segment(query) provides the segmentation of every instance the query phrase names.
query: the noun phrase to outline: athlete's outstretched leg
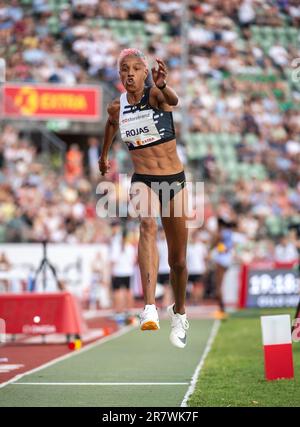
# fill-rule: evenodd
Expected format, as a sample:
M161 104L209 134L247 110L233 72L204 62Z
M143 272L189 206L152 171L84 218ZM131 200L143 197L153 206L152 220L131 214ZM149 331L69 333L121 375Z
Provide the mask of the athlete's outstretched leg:
M188 277L186 263L186 253L188 236L187 219L183 208L186 202L186 188L177 193L170 203L170 215L165 217L162 211L162 222L166 235L168 247L168 257L170 268L170 278L174 293L175 302L174 306L169 306L167 310L171 320L171 327L170 340L173 345L180 348L184 348L187 343L187 336L186 332L189 327L185 311L185 305L187 278ZM177 205L181 206L181 216L176 216L175 214Z
M138 247L138 259L144 296L145 305L151 304L155 304L155 292L157 279L158 265L158 253L156 244L157 226L156 222L154 218L140 218L140 235Z
M186 254L188 234L187 222L187 218L184 207L187 202L187 194L185 188L175 195L175 196L170 202L170 216L166 216L162 215L162 222L166 235L168 247L168 256L170 268L170 279L174 294L175 302L175 312L181 314L185 314L185 303L187 279ZM181 203L181 216L176 217L175 214L176 209Z
M155 304L155 294L157 279L158 267L159 259L158 261L157 236L157 224L156 217L158 216L159 208L159 203L157 195L144 183L136 182L138 183L133 184L131 190L131 200L134 204L134 185L138 184L139 191L140 203L136 208L138 209L138 216L140 224L140 234L138 246L138 262L140 270L144 297L145 305L150 305Z

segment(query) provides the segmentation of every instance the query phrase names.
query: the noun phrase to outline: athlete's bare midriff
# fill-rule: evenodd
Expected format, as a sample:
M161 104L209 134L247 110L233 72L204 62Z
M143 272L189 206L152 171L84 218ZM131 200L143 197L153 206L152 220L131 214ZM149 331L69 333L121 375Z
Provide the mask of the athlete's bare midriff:
M162 143L158 145L135 150L132 150L129 152L132 160L135 172L140 174L155 175L168 175L175 174L183 170L183 166L178 156L176 148L176 139L170 141Z

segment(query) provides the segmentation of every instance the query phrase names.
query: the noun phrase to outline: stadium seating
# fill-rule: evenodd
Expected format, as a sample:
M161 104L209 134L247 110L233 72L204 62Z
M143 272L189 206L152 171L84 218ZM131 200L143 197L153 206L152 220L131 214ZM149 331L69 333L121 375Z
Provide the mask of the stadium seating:
M140 47L151 57L162 56L168 65L170 83L180 96L187 95L192 110L188 112L186 119L190 128L183 152L183 159L187 158L185 168L188 174L198 173L208 154L214 159L219 188L208 186L208 198L217 206L224 187L238 198L238 186L244 183L249 186L247 196L250 201L249 216L259 203L252 194L257 187L264 193L264 186L271 187L274 194L282 179L286 187L288 208L282 216L276 211L266 218L265 225L271 237L286 231L291 218L296 218L300 208L298 198L300 163L298 149L300 130L300 80L297 73L297 63L292 64L299 52L300 35L299 22L287 7L284 11L278 2L258 4L254 12L255 18L246 23L242 23L233 2L224 3L207 0L203 8L197 9L201 2L192 5L189 19L187 83L186 91L182 92L180 69L180 44L174 35L180 36L181 2L151 1L150 17L148 10L118 1L108 2L104 8L102 2L57 0L42 1L18 0L24 14L18 18L21 22L11 22L6 42L0 45L0 53L7 61L7 75L9 81L49 83L53 78L61 84L68 82L71 76L74 83L105 84L105 93L112 97L120 96L121 85L116 67L119 51L125 47ZM10 159L9 145L10 135L3 122L0 146L5 165L0 168L0 183L6 180L9 186L3 190L0 212L0 241L6 238L26 240L32 233L11 232L27 219L22 209L14 222L10 216L12 199L21 190L15 187L7 171L15 171L16 166ZM44 62L38 65L26 60L30 44L35 42L41 50L49 43ZM132 168L128 156L120 144L115 147L116 171L127 172ZM76 181L64 183L78 203L83 202L80 186ZM180 108L173 113L180 140L180 126L183 119ZM283 58L272 56L271 47L281 45ZM60 126L48 121L46 128L59 132ZM55 167L60 161L53 156L46 166ZM36 151L34 159L38 164L45 158ZM29 170L24 182L35 180ZM15 128L17 141L22 141L22 134ZM28 139L28 145L35 146L36 141ZM81 239L84 233L77 233L76 239ZM214 181L215 176L207 176L208 181ZM234 198L228 203L233 210ZM40 187L46 177L40 176ZM98 126L103 132L104 121ZM86 152L86 147L82 143L81 150ZM62 189L59 197L66 197ZM64 127L66 133L71 122ZM76 122L77 130L82 125ZM88 175L81 178L88 181ZM82 134L86 134L87 124ZM274 208L268 205L270 212ZM242 0L237 4L242 7Z

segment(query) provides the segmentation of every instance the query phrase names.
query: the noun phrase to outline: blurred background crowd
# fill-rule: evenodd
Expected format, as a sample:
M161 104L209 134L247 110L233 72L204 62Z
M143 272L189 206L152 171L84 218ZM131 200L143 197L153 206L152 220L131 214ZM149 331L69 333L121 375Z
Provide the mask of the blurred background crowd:
M298 255L300 231L300 8L298 0L190 0L188 8L188 64L184 71L185 88L183 87L181 30L182 2L174 0L13 0L8 2L0 0L0 56L6 59L6 80L17 82L37 82L72 85L90 83L105 85L113 97L119 96L122 90L117 67L117 59L121 49L130 46L142 49L152 64L156 57L164 58L169 70L168 83L185 100L188 110L187 134L182 133L180 108L174 111L179 153L190 181L205 181L204 225L190 236L206 246L208 260L212 242L218 227L218 218L234 223L235 243L235 258L237 262L258 259L288 261ZM69 143L62 167L56 167L55 158L48 158L27 134L11 123L2 120L0 139L0 242L38 242L44 239L59 243L110 243L112 234L111 219L100 219L96 213L96 186L101 180L97 168L97 161L101 148L101 135L88 135L83 145ZM108 177L120 190L117 196L124 208L127 200L128 179L119 180L119 173L132 173L129 155L117 136L110 155L112 167ZM137 242L138 223L128 219L129 240Z

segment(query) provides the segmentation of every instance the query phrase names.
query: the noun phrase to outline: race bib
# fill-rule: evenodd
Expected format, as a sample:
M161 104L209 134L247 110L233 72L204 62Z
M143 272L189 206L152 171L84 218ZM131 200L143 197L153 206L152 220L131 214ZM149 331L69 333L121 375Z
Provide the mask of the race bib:
M132 147L138 147L136 146L146 145L161 139L161 137L155 125L153 117L154 111L150 109L151 110L140 111L133 113L129 113L124 116L123 117L120 124L121 137L123 141L127 144Z

